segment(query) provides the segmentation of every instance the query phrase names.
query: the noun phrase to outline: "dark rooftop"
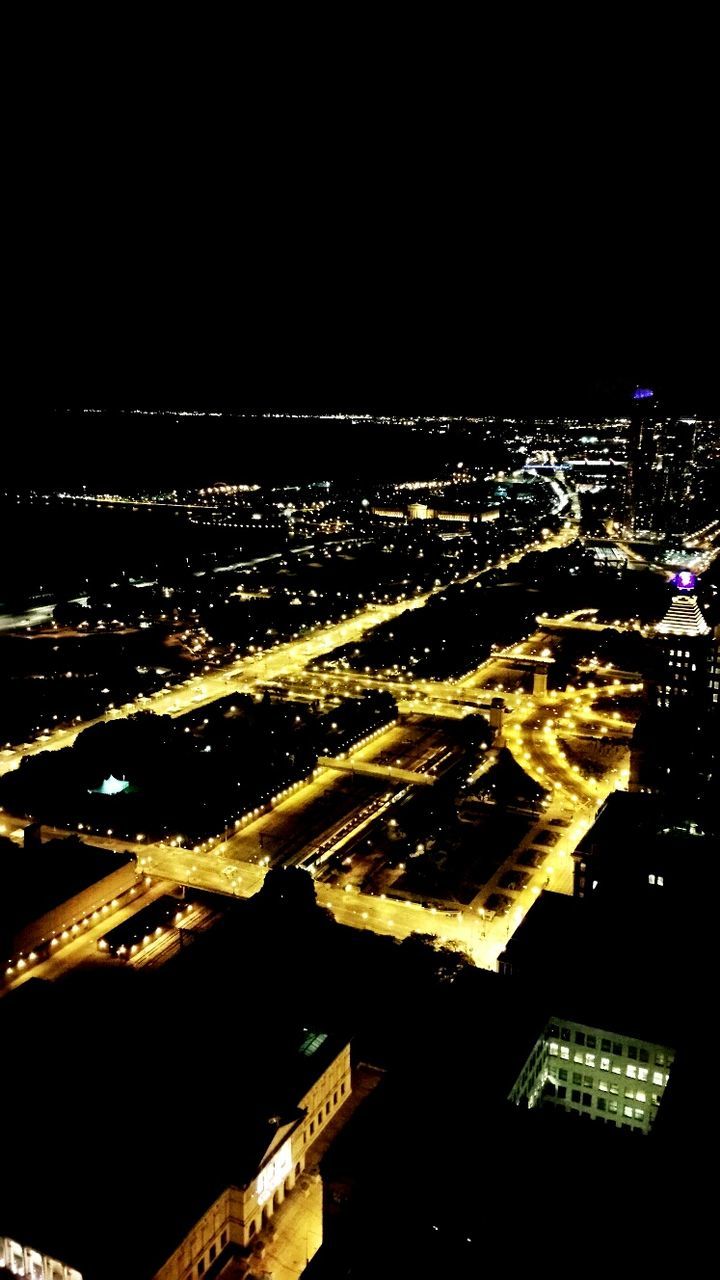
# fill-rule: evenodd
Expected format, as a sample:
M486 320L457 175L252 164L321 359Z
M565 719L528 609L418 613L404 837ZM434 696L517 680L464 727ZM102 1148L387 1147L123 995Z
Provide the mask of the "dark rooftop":
M548 1013L671 1046L693 1033L698 1016L695 999L703 999L694 974L712 948L711 934L702 911L685 920L675 904L662 897L646 903L609 901L603 898L580 899L545 891L526 916L500 956L501 968L528 989L544 993Z
M299 1025L277 1025L271 1008L260 999L252 1017L243 1006L243 1021L235 1021L233 996L175 988L160 975L108 970L83 972L55 985L40 983L16 993L3 1005L4 1033L17 1045L42 1028L43 1044L58 1047L49 1054L19 1055L6 1083L13 1096L13 1113L5 1139L12 1154L0 1175L0 1230L80 1270L85 1280L140 1280L153 1274L227 1185L244 1186L254 1176L279 1128L299 1118L298 1101L347 1040ZM63 1176L44 1176L46 1162Z
M133 854L110 851L81 843L79 839L73 837L63 840L52 840L38 847L25 849L6 839L0 839L0 897L3 907L0 923L0 954L11 948L12 939L29 924L133 860Z

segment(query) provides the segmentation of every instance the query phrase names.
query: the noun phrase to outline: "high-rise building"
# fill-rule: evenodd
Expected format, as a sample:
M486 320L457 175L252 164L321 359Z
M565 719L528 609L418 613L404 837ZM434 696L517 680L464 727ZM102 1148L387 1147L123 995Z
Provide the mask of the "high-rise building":
M709 704L711 709L716 712L720 709L720 624L714 628L711 646L708 683Z
M662 708L671 708L683 704L696 704L703 711L709 706L713 646L710 628L705 620L693 590L696 582L694 575L687 570L677 574L674 580L678 590L661 622L657 624L656 631L658 639L656 704Z
M691 500L692 478L692 465L695 431L695 424L687 419L663 422L658 447L658 455L656 471L656 524L660 533L683 532L690 527L690 517L693 507Z
M634 393L631 413L627 465L627 478L624 521L628 533L636 535L642 532L655 532L654 474L658 457L658 445L661 427L657 414L654 392L638 388Z
M624 520L627 532L632 535L650 534L660 536L688 529L695 424L688 420L667 420L660 416L652 391L639 389L634 394L630 423Z

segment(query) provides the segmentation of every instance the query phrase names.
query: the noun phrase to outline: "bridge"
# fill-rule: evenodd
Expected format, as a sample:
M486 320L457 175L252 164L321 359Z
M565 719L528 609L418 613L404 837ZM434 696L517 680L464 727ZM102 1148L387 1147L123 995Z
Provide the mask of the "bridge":
M432 786L436 780L434 776L393 766L381 765L363 761L354 761L350 759L339 759L335 757L318 757L319 766L352 773L385 778L413 785Z
M530 669L538 667L546 667L555 662L555 657L534 655L505 651L503 652L493 652L493 658L517 665L517 666Z
M521 669L533 671L533 694L543 696L547 691L547 677L549 666L556 660L549 656L545 657L506 651L493 653L493 657Z

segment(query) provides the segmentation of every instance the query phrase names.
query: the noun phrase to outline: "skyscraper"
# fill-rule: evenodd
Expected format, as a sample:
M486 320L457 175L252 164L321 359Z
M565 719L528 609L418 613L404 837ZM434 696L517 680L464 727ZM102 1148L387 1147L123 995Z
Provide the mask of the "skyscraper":
M657 417L654 392L639 388L634 392L631 413L628 452L627 475L624 521L627 532L634 535L645 532L655 532L655 483L654 474L659 456L658 446L661 429L661 424Z
M689 518L692 508L689 500L691 485L693 448L695 431L695 424L689 421L675 420L663 422L659 436L655 476L656 530L660 533L682 532L690 527Z
M679 592L674 596L664 617L656 628L659 646L658 678L656 700L657 706L666 709L680 705L697 706L699 710L707 710L709 702L713 645L711 631L702 613L693 589L696 585L694 574L684 570L674 580Z
M695 428L692 422L681 420L663 420L659 415L654 393L648 389L636 389L631 412L624 521L627 532L632 535L649 534L659 536L688 529L691 464Z

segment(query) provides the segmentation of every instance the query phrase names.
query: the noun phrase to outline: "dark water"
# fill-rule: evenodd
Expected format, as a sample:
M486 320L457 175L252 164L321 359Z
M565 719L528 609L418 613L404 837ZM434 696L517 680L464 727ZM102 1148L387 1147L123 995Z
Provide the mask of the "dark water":
M137 414L113 410L98 412L47 412L20 433L39 437L32 467L7 471L2 484L77 492L83 484L111 492L140 492L146 485L170 488L183 484L197 489L216 482L278 484L327 479L349 483L355 480L380 484L387 479L423 477L468 454L488 451L481 424L454 424L442 435L429 428L309 418L260 418L225 415L182 416L172 413Z
M0 499L0 536L4 553L0 571L0 608L19 609L64 595L81 595L95 583L108 583L124 573L131 578L155 578L164 571L174 576L208 566L219 558L249 558L275 549L279 542L268 533L210 528L191 522L186 513L156 508L103 507L39 500L38 495L84 491L131 495L164 493L174 489L187 494L217 482L279 486L329 480L342 489L363 486L370 493L389 480L431 478L459 460L493 467L504 464L503 446L479 424L453 424L444 430L341 420L242 418L237 415L184 417L173 413L146 415L115 411L93 414L62 411L37 419L38 445L34 468L14 477L7 471L2 478L8 494Z
M185 514L165 509L116 506L74 506L69 503L54 504L0 501L0 536L5 552L0 569L0 608L18 608L51 597L81 595L124 574L134 579L154 579L165 572L174 577L205 567L214 555L259 554L260 536L228 530L209 529L190 524Z

